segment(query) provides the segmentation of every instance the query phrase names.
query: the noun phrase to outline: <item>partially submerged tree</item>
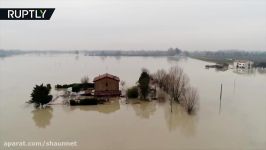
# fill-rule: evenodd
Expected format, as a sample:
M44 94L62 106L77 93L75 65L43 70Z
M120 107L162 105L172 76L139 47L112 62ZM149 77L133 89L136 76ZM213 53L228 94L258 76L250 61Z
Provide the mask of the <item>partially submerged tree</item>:
M41 107L42 109L43 105L44 105L48 103L52 100L52 95L49 94L51 89L51 85L49 84L48 83L45 87L42 83L41 85L36 85L33 90L31 94L31 101L30 99L29 103L33 103L34 104L36 108Z
M185 92L186 88L187 85L188 87L189 81L189 80L187 76L183 71L183 69L182 69L177 66L175 67L170 68L169 73L168 82L171 83L167 86L169 86L168 92L171 97L177 102L178 102L179 104L181 95Z
M123 88L125 85L125 81L122 80L120 83L120 84Z
M87 76L85 76L81 78L81 83L89 83L89 77Z
M140 94L141 98L146 99L149 92L149 87L150 77L147 71L145 70L143 70L140 77L138 81L138 85L140 90Z
M125 87L126 83L126 82L122 80L120 81L121 89L121 96L123 97L127 95L127 91Z
M163 87L165 80L165 79L167 75L166 71L162 69L158 70L153 76L154 80L156 81L160 88L164 88Z
M158 101L161 102L165 102L167 95L163 90L158 90L158 95L157 93L158 99Z
M154 74L154 78L157 83L158 83L160 88L162 89L167 93L177 102L179 102L180 98L186 87L189 83L189 80L187 76L180 67L176 66L170 68L168 73L167 73L163 70L158 70L157 73Z
M170 77L168 73L162 78L162 88L167 94L169 91L170 86L168 85L172 84L170 82Z
M129 88L126 93L128 98L138 98L139 92L138 94L139 90L138 92L138 87L136 86L132 86L134 87Z
M198 109L199 103L199 97L198 93L196 89L192 87L188 87L182 95L182 97L181 102L180 102L183 107L184 107L188 114L192 114Z
M189 80L188 76L182 71L184 70L177 66L170 68L168 73L167 73L163 70L158 70L153 76L153 77L162 90L167 93L170 97L171 112L172 110L172 105L173 101L177 102L178 103L182 103L182 104L189 114L193 113L197 108L198 104L198 94L196 89L189 86Z

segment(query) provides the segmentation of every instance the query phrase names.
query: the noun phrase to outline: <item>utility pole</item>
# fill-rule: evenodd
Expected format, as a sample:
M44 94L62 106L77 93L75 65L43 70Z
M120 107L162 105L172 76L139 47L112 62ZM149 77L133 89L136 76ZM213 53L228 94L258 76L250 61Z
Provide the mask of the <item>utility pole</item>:
M172 112L172 102L173 98L171 98L170 107L171 105L171 114Z
M222 84L221 84L220 97L220 101L221 103L222 95Z
M219 114L221 111L221 105L222 93L222 85L221 83L220 96L220 101L219 110Z

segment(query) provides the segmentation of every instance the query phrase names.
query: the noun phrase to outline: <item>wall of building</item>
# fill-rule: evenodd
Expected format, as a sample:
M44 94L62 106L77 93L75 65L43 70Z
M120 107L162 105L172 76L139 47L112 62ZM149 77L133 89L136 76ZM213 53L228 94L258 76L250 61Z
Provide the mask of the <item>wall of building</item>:
M247 62L234 62L234 67L237 68L248 69L252 68L253 64L253 62L249 61L245 61Z
M95 82L95 91L110 91L117 90L118 92L119 88L119 81L109 78L105 78L101 79Z

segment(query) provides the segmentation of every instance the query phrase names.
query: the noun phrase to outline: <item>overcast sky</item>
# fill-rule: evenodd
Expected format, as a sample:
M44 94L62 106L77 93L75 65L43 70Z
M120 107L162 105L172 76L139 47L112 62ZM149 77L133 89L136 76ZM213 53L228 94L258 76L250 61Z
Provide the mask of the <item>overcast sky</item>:
M44 50L83 50L106 49L104 50L119 49L129 50L134 49L140 50L143 49L167 49L170 47L178 47L184 50L213 50L230 49L253 50L266 50L266 0L0 0L0 8L21 7L27 8L36 7L47 7L56 8L56 9L50 21L0 21L0 49Z

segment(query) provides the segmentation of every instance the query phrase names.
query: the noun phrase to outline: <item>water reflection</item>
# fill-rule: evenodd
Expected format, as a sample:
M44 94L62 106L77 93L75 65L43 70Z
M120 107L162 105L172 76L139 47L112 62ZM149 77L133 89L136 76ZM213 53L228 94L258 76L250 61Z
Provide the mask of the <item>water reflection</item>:
M78 53L75 57L75 60L79 60L79 56Z
M120 61L121 60L121 56L114 56L117 61Z
M255 73L257 71L254 69L244 69L237 68L233 69L233 72L239 74L243 74L250 75Z
M53 108L48 106L49 107L42 108L38 108L32 111L33 115L33 117L32 118L35 123L36 126L40 128L45 128L50 125L50 120L51 120L53 116L52 112L53 114Z
M172 109L173 112L171 112L169 103L166 103L163 105L164 109L164 113L167 126L169 130L169 131L173 131L177 129L186 136L191 136L195 134L196 130L196 117L198 116L192 115L188 115L184 109L179 105L177 104L173 104Z
M106 61L104 60L108 57L106 56L99 56L102 61Z
M167 62L170 63L175 63L182 60L187 60L187 57L183 56L178 56L180 57L173 56L175 57L167 57Z
M262 74L266 74L266 68L259 68L257 69L258 73Z
M156 102L152 101L153 102L140 102L130 103L130 104L135 112L137 116L139 116L141 118L147 119L151 117L154 113L156 110Z
M228 70L229 69L228 66L227 67L219 68L215 68L215 71L218 72L224 72Z
M178 104L173 104L173 112L171 112L170 106L169 102L161 103L154 101L150 102L136 101L132 102L132 101L126 105L130 105L133 109L138 117L146 119L150 119L151 116L154 115L157 110L163 110L164 116L165 121L168 129L170 132L179 129L180 132L186 136L192 136L194 135L196 131L196 127L197 117L196 115L188 115L184 109Z
M111 100L110 102L103 104L99 105L83 106L70 106L70 110L73 110L78 109L82 111L94 111L106 114L112 113L118 111L120 108L119 100Z

